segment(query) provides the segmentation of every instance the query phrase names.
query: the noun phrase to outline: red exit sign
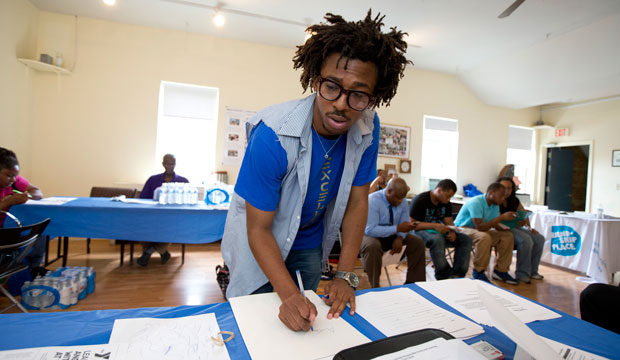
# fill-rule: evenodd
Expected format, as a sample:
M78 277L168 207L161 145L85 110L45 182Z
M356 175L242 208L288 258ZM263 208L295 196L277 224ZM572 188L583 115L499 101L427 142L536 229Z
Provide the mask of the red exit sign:
M556 128L555 131L555 137L562 137L567 136L569 135L569 131L568 128Z

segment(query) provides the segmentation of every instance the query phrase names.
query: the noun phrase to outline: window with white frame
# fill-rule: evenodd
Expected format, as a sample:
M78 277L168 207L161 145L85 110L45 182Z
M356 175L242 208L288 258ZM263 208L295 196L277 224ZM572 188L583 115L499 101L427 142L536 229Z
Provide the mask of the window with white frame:
M427 185L427 189L431 190L439 180L448 178L455 181L457 173L458 141L458 120L431 116L424 116L424 123L422 147L422 153L421 174L423 181L423 187Z
M508 131L508 141L506 163L515 165L514 174L522 184L519 185L518 193L528 194L532 194L534 189L535 171L535 167L536 161L534 143L534 131L532 128L510 125Z
M176 164L175 172L187 178L193 183L199 183L210 178L215 167L216 140L218 112L218 100L219 92L217 88L162 81L160 86L156 148L156 162L161 170L161 158L167 153L173 153L176 158Z

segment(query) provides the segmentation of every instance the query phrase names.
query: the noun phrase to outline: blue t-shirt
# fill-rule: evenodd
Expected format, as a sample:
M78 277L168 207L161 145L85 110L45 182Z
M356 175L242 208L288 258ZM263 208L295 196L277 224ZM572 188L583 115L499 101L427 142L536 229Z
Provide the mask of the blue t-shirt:
M330 202L336 197L343 172L347 138L345 133L337 139L327 139L320 136L312 129L312 156L308 186L302 209L300 227L291 250L311 249L319 246L322 242L324 228L323 223L324 212ZM280 187L287 170L287 160L286 153L280 144L277 136L273 130L261 122L255 127L250 135L246 151L235 187L235 192L253 206L264 211L275 211L281 196ZM379 118L375 114L372 145L364 152L352 185L361 186L371 182L376 176L376 163L378 151L379 125ZM328 151L329 159L325 160L325 151Z
M488 205L486 201L486 194L482 194L472 198L465 203L459 211L454 222L456 226L463 227L469 227L474 228L473 218L478 218L482 219L482 222L488 222L499 216L499 206L494 204Z

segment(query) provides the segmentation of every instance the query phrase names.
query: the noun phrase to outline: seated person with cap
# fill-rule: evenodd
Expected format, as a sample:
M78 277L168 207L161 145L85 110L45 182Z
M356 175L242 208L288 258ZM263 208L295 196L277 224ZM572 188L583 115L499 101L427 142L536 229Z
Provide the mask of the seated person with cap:
M425 250L423 240L409 232L416 229L416 225L410 222L407 202L403 201L409 189L405 181L401 178L395 178L390 181L385 189L371 193L368 197L368 218L364 236L361 247L361 251L364 270L368 275L371 287L378 288L382 264L383 252L388 251L392 254L401 252L403 245L406 245L405 253L407 257L408 266L405 284L426 280L425 265Z

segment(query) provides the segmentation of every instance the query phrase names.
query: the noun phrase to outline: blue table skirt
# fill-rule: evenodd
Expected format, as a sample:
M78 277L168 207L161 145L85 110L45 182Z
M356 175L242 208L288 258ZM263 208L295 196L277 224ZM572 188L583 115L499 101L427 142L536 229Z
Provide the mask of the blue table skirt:
M107 310L80 312L69 312L14 314L0 315L0 350L6 350L32 347L82 345L108 343L115 319L142 317L171 318L210 313L215 313L220 329L235 332L235 338L226 344L232 359L250 359L249 354L245 346L229 303L218 303L209 305L193 306L183 306L171 308L147 308L120 310ZM557 319L533 322L527 325L538 334L569 345L612 359L620 359L620 335L611 332L551 308L562 316ZM508 360L513 358L516 346L513 342L493 327L484 326L485 333L474 338L464 341L469 344L482 340L487 341L502 351ZM345 311L342 317L371 340L377 340L386 337L357 314L352 317ZM435 304L462 316L460 313L414 284L406 285ZM392 288L382 288L357 291L358 295L371 291L384 291Z
M204 203L193 205L152 205L125 203L112 201L108 198L78 198L62 205L52 205L26 204L13 206L10 211L21 220L22 224L32 224L48 218L52 219L44 234L54 237L59 236L114 239L141 241L184 243L209 243L221 239L223 234L227 211L208 209Z

